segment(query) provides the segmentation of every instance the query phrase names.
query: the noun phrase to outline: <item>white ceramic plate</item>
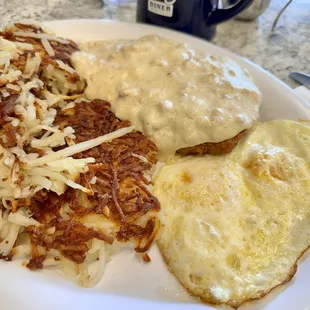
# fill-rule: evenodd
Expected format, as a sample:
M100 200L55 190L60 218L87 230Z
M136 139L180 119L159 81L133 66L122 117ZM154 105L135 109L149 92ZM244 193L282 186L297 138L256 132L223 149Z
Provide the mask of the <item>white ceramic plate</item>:
M98 286L92 289L81 289L72 281L65 279L62 275L50 270L32 272L21 266L19 262L6 263L0 260L0 310L23 310L102 309L166 309L170 310L179 309L215 309L210 306L203 305L189 296L167 270L155 245L150 254L153 262L149 264L140 263L131 252L122 252L116 255L108 265L104 277ZM60 36L70 38L78 42L108 39L131 38L137 38L144 35L155 34L189 44L193 47L213 54L230 56L250 71L263 94L263 102L261 110L261 119L265 120L277 118L304 119L310 118L310 107L287 86L275 77L254 64L205 41L176 32L144 25L94 20L71 20L67 21L57 21L45 23ZM304 258L293 280L289 284L277 289L268 296L259 301L253 302L241 307L242 310L256 310L260 309L271 310L310 310L310 297L309 293L310 279L310 258Z

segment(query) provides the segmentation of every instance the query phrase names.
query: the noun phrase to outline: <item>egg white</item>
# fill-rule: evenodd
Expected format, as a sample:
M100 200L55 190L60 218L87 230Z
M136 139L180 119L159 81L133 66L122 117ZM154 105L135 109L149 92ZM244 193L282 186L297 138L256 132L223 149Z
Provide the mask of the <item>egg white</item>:
M171 270L182 284L194 295L201 297L203 301L214 304L225 303L237 308L244 302L262 297L277 286L290 280L297 270L297 261L310 244L310 130L309 123L280 120L257 124L239 144L231 154L224 156L213 156L177 158L160 169L155 178L154 193L161 203L165 226L158 244L165 259Z

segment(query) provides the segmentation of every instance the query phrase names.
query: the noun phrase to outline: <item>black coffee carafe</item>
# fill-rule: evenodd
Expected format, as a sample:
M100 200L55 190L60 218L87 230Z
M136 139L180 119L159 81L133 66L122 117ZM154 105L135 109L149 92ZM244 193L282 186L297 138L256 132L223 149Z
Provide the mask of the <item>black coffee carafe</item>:
M219 0L137 0L137 22L152 24L181 31L210 40L212 39L215 33L215 28L217 24L233 17L249 6L254 0L231 0L221 1L225 3L225 8L219 8Z

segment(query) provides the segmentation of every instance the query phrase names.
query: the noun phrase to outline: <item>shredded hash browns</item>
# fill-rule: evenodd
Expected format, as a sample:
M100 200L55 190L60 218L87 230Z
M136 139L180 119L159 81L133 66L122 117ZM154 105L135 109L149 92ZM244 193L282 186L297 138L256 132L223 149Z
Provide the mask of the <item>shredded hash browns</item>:
M160 227L158 216L160 205L149 189L151 171L157 160L157 147L140 132L134 131L127 120L121 121L111 112L109 103L101 100L88 101L82 97L85 83L77 74L70 63L70 55L79 49L74 42L57 37L39 25L18 23L7 26L0 34L0 141L0 258L9 261L15 257L27 259L26 266L32 270L53 267L61 269L67 276L76 278L81 286L89 287L98 283L103 275L106 261L114 250L123 246L132 247L146 261L150 261L147 253ZM91 270L95 265L95 273Z

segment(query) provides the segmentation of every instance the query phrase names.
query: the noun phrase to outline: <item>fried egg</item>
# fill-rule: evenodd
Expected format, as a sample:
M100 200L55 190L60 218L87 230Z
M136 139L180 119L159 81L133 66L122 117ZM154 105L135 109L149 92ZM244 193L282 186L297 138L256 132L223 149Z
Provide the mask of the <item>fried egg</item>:
M274 288L291 280L297 269L297 261L310 245L310 124L306 122L298 122L282 120L276 120L256 125L235 149L232 153L224 156L214 156L175 158L159 170L154 181L154 193L161 203L164 223L163 233L158 241L159 247L168 266L177 279L194 295L211 304L227 304L236 308L245 302L263 297Z

